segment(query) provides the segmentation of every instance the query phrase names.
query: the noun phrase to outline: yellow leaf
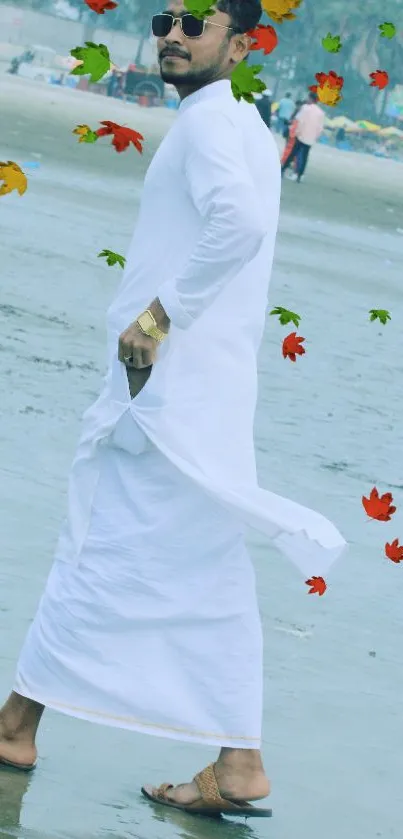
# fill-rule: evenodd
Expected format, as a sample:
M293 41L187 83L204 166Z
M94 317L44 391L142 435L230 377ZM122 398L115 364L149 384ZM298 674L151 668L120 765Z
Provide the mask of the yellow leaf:
M296 17L292 10L297 9L301 4L302 0L262 0L262 6L270 18L277 23L281 23L285 20L292 20Z
M342 98L340 92L338 88L330 87L328 82L324 82L326 83L321 88L318 84L317 91L317 95L319 100L324 104L330 106L335 106L340 102Z
M87 125L78 125L73 131L72 133L85 137L89 132L91 130L89 126Z
M20 195L24 194L27 188L27 178L19 166L15 162L10 161L6 162L0 162L0 181L4 182L0 189L0 195L5 195L10 193L14 190L18 191Z

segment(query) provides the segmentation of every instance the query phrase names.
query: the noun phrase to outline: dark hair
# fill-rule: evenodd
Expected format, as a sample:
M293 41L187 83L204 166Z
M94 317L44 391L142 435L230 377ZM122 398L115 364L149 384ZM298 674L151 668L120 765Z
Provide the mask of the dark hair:
M228 34L229 38L233 36L234 32L240 34L256 28L262 15L262 9L261 0L217 0L216 5L216 9L229 15L231 19L232 28Z

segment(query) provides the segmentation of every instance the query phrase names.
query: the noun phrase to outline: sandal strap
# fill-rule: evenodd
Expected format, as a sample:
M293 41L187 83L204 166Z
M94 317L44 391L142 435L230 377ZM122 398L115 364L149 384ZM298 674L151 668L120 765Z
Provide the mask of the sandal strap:
M169 783L163 783L157 788L155 793L157 797L163 800L166 798L165 794L167 790L173 788L173 784Z
M213 804L223 803L223 799L220 793L214 769L214 764L210 764L203 770L194 777L194 780L197 784L202 798L206 803Z

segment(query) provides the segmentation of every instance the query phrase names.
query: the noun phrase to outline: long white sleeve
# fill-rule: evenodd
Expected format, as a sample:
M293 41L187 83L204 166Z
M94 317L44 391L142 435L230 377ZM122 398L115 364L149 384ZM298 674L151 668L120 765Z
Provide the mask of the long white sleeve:
M190 110L183 122L185 153L184 175L188 193L204 224L200 238L187 264L179 275L164 282L159 288L157 295L174 326L184 329L188 328L214 300L221 290L257 253L267 230L267 221L245 159L245 151L239 130L228 116L212 108L199 106ZM178 247L180 247L180 230L178 230Z

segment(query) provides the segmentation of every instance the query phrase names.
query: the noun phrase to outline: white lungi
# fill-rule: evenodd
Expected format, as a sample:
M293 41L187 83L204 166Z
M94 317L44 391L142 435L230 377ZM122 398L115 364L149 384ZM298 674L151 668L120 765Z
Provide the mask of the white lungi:
M254 569L244 545L243 527L236 518L172 465L150 442L145 452L136 457L123 450L107 446L99 450L100 474L93 505L89 529L78 566L55 560L44 595L20 656L14 690L53 709L87 720L169 738L220 746L260 748L262 709L262 633L256 597Z
M336 527L321 515L257 485L253 430L257 393L257 356L264 329L280 202L280 163L275 143L255 108L234 98L228 78L205 86L182 100L179 117L162 142L147 172L138 220L118 293L108 312L108 371L100 398L84 413L81 439L70 476L68 515L44 596L21 655L14 689L19 693L77 717L157 735L219 746L260 748L262 710L262 634L256 598L254 572L244 544L244 527L254 526L307 577L325 574L347 546ZM172 324L145 388L131 401L125 366L117 358L119 335L158 296Z

